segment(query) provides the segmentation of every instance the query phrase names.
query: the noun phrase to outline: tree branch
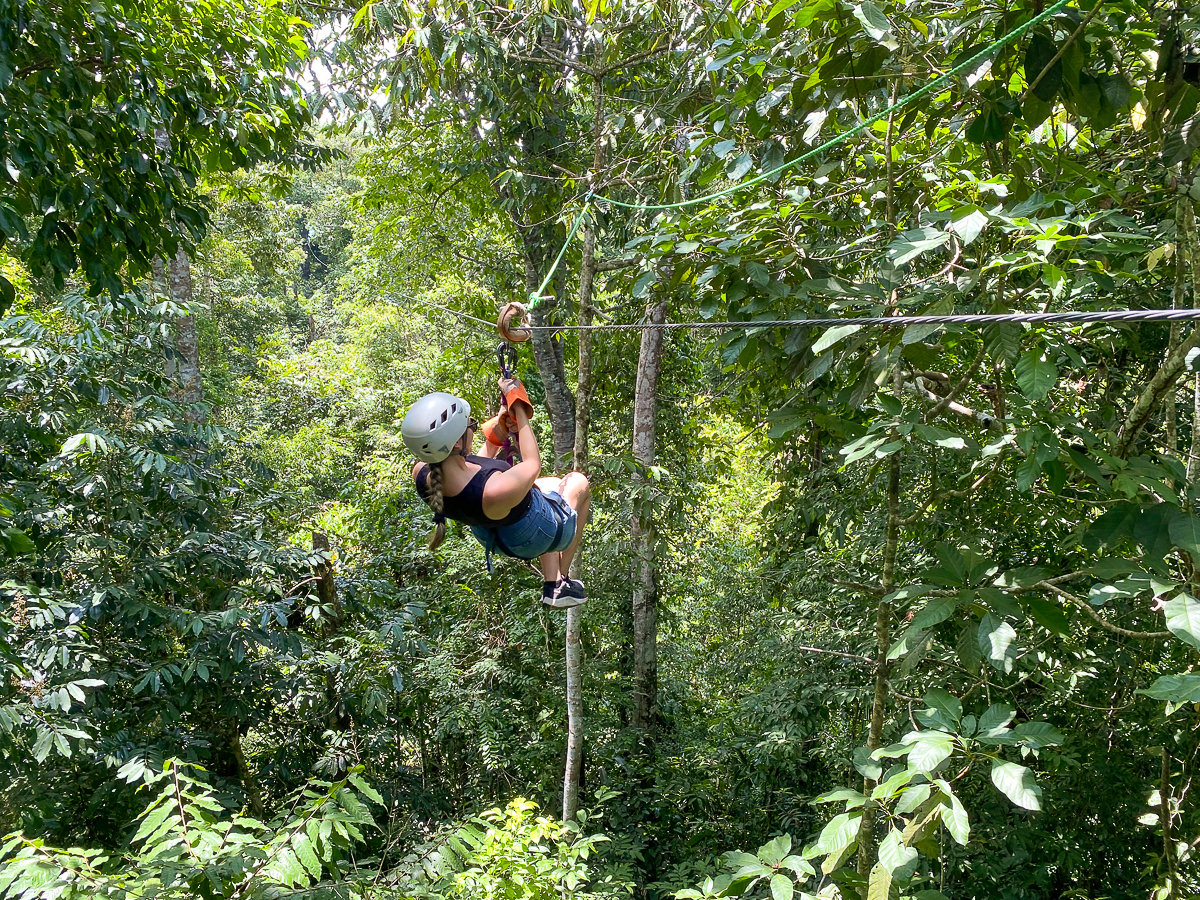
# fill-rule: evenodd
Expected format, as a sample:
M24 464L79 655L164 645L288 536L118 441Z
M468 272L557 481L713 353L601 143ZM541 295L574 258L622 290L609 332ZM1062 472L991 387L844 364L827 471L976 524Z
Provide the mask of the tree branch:
M632 257L615 257L602 260L596 263L596 268L597 272L606 272L615 271L624 268L637 265L643 261L644 257L640 254Z
M1176 387L1177 380L1183 370L1187 353L1200 345L1200 328L1194 328L1187 339L1168 353L1163 362L1131 409L1115 437L1114 455L1125 458L1163 396Z
M1171 637L1171 631L1148 632L1136 631L1122 628L1109 622L1097 613L1086 600L1059 587L1056 582L1064 580L1064 578L1059 578L1039 582L1035 586L1056 594L1073 603L1105 630L1121 636L1139 640L1157 640Z

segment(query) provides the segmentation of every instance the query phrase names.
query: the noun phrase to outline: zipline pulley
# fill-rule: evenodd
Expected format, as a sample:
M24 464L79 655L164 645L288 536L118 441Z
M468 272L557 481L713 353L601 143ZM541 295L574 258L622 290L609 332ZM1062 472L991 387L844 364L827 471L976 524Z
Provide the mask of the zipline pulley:
M522 343L530 339L532 332L530 328L528 310L523 304L516 302L510 302L500 311L496 324L497 330L502 338L510 344Z

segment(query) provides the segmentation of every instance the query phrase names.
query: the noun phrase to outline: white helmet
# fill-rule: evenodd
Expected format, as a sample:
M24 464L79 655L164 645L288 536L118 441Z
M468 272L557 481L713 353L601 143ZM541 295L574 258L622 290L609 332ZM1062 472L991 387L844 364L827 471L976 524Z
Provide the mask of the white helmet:
M415 456L428 463L440 463L451 455L454 446L463 435L467 428L471 410L467 401L445 392L435 392L420 398L409 410L402 423L401 432L404 443Z

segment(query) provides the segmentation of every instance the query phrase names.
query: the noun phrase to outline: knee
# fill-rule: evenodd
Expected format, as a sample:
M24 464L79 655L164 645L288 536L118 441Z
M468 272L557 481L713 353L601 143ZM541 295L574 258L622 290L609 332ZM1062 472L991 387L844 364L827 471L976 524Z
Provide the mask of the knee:
M582 498L587 498L590 494L590 483L587 477L581 472L572 472L567 475L567 482L566 486L569 491L576 496Z

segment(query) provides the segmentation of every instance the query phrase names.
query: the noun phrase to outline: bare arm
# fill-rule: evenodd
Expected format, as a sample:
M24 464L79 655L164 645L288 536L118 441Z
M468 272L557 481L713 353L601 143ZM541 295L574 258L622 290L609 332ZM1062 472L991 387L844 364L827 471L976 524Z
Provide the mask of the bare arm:
M484 489L483 505L485 514L491 519L499 519L505 516L526 497L541 473L540 452L526 412L523 406L517 406L511 413L518 423L517 433L522 462L489 478Z

